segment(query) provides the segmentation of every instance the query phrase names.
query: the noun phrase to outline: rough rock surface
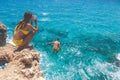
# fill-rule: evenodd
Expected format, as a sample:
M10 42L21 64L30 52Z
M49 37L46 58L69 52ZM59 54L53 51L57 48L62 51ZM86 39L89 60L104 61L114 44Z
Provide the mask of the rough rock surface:
M6 28L4 24L0 22L0 46L4 46L6 43L6 36L7 38L6 32Z
M6 44L4 47L0 47L0 65L5 64L3 63L7 63L7 66L5 68L1 69L0 70L0 80L44 80L43 75L40 71L39 58L39 53L34 51L35 50L31 49L33 50L25 49L19 52L15 52L14 54L14 49L15 51L16 47L10 44Z

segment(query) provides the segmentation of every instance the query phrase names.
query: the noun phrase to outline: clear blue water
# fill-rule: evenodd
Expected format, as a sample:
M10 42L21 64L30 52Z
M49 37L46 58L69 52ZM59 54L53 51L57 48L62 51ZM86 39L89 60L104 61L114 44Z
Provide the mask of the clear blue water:
M44 76L47 80L120 80L120 54L120 4L120 0L66 0L15 0L0 0L0 21L1 21L6 24L8 31L7 30L8 36L8 40L12 40L11 39L13 35L13 31L16 24L22 19L24 12L29 11L33 12L34 14L38 16L39 31L34 37L31 42L34 46L36 50L40 52L40 67L43 72ZM47 42L55 40L56 38L60 38L61 46L61 50L58 54L54 54L52 51L52 45L47 45Z

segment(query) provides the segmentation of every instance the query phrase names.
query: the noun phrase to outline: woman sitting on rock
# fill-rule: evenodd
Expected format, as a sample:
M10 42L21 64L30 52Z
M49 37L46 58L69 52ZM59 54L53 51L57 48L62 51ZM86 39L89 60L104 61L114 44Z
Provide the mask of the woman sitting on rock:
M19 47L14 51L19 51L23 49L23 48L30 47L29 45L30 41L32 38L34 34L34 33L38 31L37 18L34 16L33 16L31 12L25 12L23 20L19 22L15 28L13 39L14 40L12 40L15 45ZM35 24L35 29L32 25L32 20L34 20Z

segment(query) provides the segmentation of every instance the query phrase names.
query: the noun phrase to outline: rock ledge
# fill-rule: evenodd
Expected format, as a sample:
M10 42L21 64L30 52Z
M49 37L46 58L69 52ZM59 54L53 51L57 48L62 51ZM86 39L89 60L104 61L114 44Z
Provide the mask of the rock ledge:
M33 50L25 49L19 52L14 52L16 53L12 52L17 48L15 47L10 44L6 44L4 47L0 47L0 65L5 64L3 63L7 63L7 66L5 68L1 69L0 70L0 80L46 80L43 77L43 75L40 71L39 58L39 53L34 51L35 50L31 49Z

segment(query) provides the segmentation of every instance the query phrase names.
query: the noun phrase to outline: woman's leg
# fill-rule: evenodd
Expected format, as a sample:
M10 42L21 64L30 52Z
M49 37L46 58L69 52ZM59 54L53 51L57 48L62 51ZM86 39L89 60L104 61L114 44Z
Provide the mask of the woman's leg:
M24 39L23 42L24 43L20 45L14 52L16 51L20 51L25 48L27 47L32 48L34 47L29 47L29 44L31 40L34 35L34 32L30 32Z
M21 46L25 47L29 46L29 44L35 33L34 32L30 32L24 39L23 41L24 41L22 45Z

